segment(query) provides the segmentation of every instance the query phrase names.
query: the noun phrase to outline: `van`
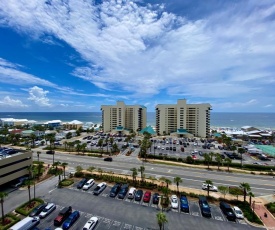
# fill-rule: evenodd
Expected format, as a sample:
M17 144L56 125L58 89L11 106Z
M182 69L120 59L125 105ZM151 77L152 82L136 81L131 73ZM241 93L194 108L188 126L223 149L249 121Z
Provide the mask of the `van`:
M133 199L135 195L136 191L136 188L132 187L131 187L128 194L128 199Z
M23 219L11 227L10 230L29 230L33 228L40 223L40 218L36 216L37 217L27 217Z

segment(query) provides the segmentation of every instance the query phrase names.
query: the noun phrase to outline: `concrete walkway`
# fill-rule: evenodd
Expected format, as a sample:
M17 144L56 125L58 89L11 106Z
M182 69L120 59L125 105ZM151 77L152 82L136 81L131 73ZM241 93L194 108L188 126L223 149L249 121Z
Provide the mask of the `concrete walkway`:
M262 221L263 222L266 229L271 230L275 230L275 218L267 209L264 204L270 202L274 202L275 198L274 194L269 196L263 197L259 199L257 199L254 206L254 210L255 212ZM265 218L265 214L266 212L266 216Z

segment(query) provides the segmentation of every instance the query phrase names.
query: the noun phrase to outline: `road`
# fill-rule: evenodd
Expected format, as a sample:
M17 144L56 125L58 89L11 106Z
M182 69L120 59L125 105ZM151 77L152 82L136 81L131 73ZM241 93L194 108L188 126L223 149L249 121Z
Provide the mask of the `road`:
M202 169L165 165L153 164L147 162L143 163L135 157L120 156L114 157L114 162L106 162L99 158L85 156L60 153L55 153L55 161L65 162L68 163L68 170L75 170L75 166L80 166L85 169L92 166L97 168L101 168L105 171L112 171L116 173L132 175L130 169L135 167L138 168L143 164L144 164L146 177L152 176L158 179L163 176L172 180L174 177L178 176L182 178L183 182L180 186L188 187L198 189L200 189L203 182L208 179L213 181L214 185L239 186L242 182L249 183L255 196L262 196L274 193L275 187L275 180L272 176L258 175L235 173L209 171L206 169ZM42 154L40 156L40 160L46 163L52 164L52 155ZM37 159L36 153L33 159Z

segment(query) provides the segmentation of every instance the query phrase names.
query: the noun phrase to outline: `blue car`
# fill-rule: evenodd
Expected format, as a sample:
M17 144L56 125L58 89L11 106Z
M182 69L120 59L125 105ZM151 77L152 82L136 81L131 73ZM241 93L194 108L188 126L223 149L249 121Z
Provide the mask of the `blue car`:
M62 229L65 230L69 229L76 221L80 216L80 215L79 211L74 211L74 212L70 214L70 215L65 221L62 226Z
M189 206L187 198L185 195L181 195L180 198L180 207L182 212L190 213L189 212Z

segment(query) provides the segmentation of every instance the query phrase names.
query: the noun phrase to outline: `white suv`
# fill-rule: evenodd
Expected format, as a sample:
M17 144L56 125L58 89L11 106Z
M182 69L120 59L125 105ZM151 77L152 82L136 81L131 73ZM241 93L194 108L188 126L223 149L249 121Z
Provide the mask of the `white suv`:
M87 181L84 185L82 189L85 190L87 190L92 187L94 183L94 179L91 179Z

